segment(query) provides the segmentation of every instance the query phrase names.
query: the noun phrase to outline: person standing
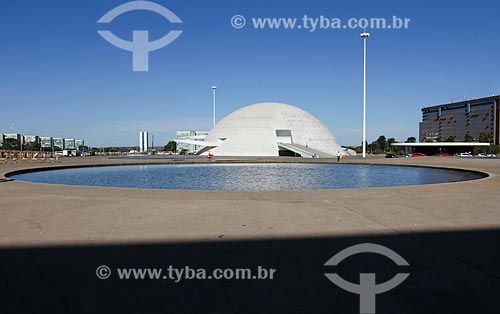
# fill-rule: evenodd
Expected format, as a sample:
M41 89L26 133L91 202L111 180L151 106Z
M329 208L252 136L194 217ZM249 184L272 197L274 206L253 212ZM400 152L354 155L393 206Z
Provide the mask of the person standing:
M341 154L339 150L337 153L337 162L339 162L341 158Z

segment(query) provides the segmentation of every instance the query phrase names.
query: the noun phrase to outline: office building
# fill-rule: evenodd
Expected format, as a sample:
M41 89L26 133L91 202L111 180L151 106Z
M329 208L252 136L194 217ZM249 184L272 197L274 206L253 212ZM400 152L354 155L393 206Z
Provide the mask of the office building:
M65 149L64 144L64 138L53 138L53 144L56 149L57 149L57 148L61 150Z
M144 153L148 151L148 150L149 132L140 132L139 135L139 149L140 153Z
M75 139L75 147L76 149L80 149L83 146L85 146L84 141L83 139Z
M452 139L457 142L461 142L467 140L480 141L480 135L482 134L482 142L487 134L493 144L499 145L499 111L500 95L478 99L457 102L422 108L422 121L419 126L419 142L448 141Z
M82 139L60 138L55 138L47 136L29 135L16 134L0 134L0 148L2 147L6 139L9 143L9 149L20 149L21 142L24 145L28 145L31 143L39 143L41 148L54 148L57 150L62 150L67 149L72 150L76 150L85 145L85 141Z
M24 142L25 144L32 143L39 143L40 141L40 140L39 136L35 135L24 135L23 138L24 138Z
M40 137L40 144L41 148L52 148L53 144L53 138L51 137Z
M64 149L67 150L73 150L78 148L75 145L75 139L69 139L65 138L64 141Z
M6 149L21 149L21 145L23 144L23 138L21 134L14 133L12 134L3 134L3 139L2 146Z

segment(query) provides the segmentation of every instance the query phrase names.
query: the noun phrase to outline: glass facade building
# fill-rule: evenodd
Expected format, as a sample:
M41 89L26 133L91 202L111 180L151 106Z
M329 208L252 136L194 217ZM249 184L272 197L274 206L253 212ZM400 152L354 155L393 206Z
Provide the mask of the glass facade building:
M25 135L24 138L24 142L25 144L30 143L34 143L32 142L38 143L40 142L40 138L36 135Z
M79 147L85 145L85 141L82 139L75 139L55 138L47 136L28 135L14 134L0 134L0 147L6 139L10 141L15 140L18 146L21 141L25 144L27 144L35 142L40 143L40 148L51 148L57 146L60 150L69 149L79 149Z
M75 147L76 149L80 149L81 146L84 146L84 140L82 139L75 139Z
M208 135L209 131L176 131L176 139L185 139L197 141L204 141L205 137ZM182 143L177 143L177 152L179 153L183 150L187 151L187 153L195 153L203 147L202 145L198 145Z
M53 138L53 144L56 148L57 147L62 150L65 149L64 144L64 138Z
M486 133L491 137L492 141L495 145L499 145L499 110L500 96L494 96L490 97L464 101L422 108L422 121L419 125L419 142L446 141L451 138L458 142L465 140L466 134L470 135L475 141L478 141L481 133Z
M76 149L75 143L75 139L66 139L65 137L64 142L64 149Z
M43 148L51 148L53 144L53 140L52 137L40 137L40 146Z

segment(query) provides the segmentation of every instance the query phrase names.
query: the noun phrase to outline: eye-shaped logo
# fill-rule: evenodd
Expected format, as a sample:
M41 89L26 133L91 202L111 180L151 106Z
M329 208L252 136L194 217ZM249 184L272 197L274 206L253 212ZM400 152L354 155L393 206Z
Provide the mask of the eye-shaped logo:
M360 313L366 314L368 313L372 314L376 312L375 296L388 291L394 288L403 282L409 275L409 273L397 273L392 279L380 284L376 285L376 275L373 273L360 273L360 281L358 285L347 281L335 273L326 273L325 276L336 285L345 290L360 295ZM336 266L345 259L353 255L361 253L376 253L385 256L390 259L399 266L409 266L408 262L395 252L390 249L380 245L368 243L356 245L347 248L336 254L325 263L325 266Z
M98 33L106 40L115 46L133 53L133 71L148 71L149 67L149 52L162 48L171 43L181 35L182 31L177 30L171 31L161 38L154 41L149 41L149 32L142 30L133 30L133 41L126 41L116 36L110 31L99 30ZM172 23L183 23L173 12L158 4L148 1L132 1L116 7L107 13L96 22L101 23L109 23L122 14L130 11L141 10L151 11L159 14Z

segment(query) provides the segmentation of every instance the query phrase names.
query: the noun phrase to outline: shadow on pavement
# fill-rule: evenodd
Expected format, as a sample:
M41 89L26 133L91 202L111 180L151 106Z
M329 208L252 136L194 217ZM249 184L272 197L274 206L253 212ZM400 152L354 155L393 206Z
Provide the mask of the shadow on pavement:
M398 286L387 292L376 296L376 313L500 313L500 252L499 248L500 230L482 230L484 231L417 233L406 235L301 238L280 240L224 241L104 246L89 246L5 249L0 249L0 293L2 301L0 313L260 313L359 313L359 296L341 289L326 278L324 273L337 273L348 281L359 283L360 273L376 273L377 284L387 281L398 273L410 272L410 276ZM205 269L209 275L214 269L249 268L256 273L258 267L276 269L274 279L228 280L183 280L179 282L163 278L170 266L180 269ZM394 250L408 262L410 266L399 266L382 255L370 253L357 254L345 259L337 266L323 266L331 257L347 247L362 243L375 243ZM163 268L159 280L118 279L117 268ZM101 264L111 268L109 279L99 279L95 271Z

